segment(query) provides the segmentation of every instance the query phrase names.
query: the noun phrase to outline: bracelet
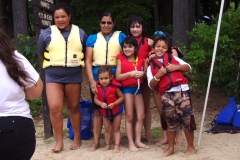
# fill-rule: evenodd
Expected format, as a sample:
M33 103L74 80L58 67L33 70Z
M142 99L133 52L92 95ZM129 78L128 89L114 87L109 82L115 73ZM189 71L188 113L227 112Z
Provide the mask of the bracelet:
M160 81L160 79L158 79L154 76L153 78L157 81Z

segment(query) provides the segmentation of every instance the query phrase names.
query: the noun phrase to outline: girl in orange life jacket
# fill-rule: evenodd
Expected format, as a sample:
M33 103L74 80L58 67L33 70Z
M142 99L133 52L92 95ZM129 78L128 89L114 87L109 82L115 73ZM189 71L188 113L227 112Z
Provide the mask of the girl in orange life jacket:
M168 147L162 154L162 156L168 156L174 153L174 144L176 136L176 131L181 130L182 126L184 128L184 132L187 140L187 148L186 155L195 154L196 150L193 143L194 139L194 130L196 130L196 126L193 112L190 100L188 81L186 79L180 72L186 72L191 70L191 66L187 63L177 57L173 57L169 52L171 52L171 43L170 38L166 36L162 36L155 39L153 45L153 49L155 53L157 59L154 58L147 70L148 83L150 88L154 89L158 86L158 91L161 96L163 105L162 110L163 114L166 119L168 124L167 129L168 143ZM171 83L177 85L173 85L164 89L164 85L168 86L168 81L167 77L171 77ZM160 64L159 69L154 68L154 63ZM169 57L171 57L171 61L169 61Z
M167 130L167 122L162 113L162 106L161 95L156 91L158 90L155 90L152 92L153 94L154 101L156 105L160 115L161 126L163 135L163 139L162 139L155 145L160 146L167 144L168 143ZM180 130L179 129L176 133L176 146L181 146L182 144L182 131ZM180 57L178 58L183 58L183 55L180 51L180 53L175 49L179 49L178 48L172 47L171 52L172 50L172 55L175 56ZM166 33L165 33L161 31L158 31L154 32L154 39L155 39L159 37L165 37L167 36ZM156 56L153 51L153 53L152 58Z
M138 16L135 16L130 19L128 23L128 35L135 38L137 40L138 46L138 56L143 58L144 60L147 59L152 46L153 40L147 37L146 32L146 27L143 18ZM143 84L141 84L141 89L143 97L144 103L144 111L145 115L144 122L145 135L146 139L149 143L153 143L156 141L152 138L151 133L151 118L150 103L151 91L148 86L147 81L145 78ZM134 119L133 122L133 128L135 128L136 119Z
M123 90L125 100L124 103L126 118L126 132L128 139L128 146L129 150L134 152L138 151L138 147L144 148L146 149L150 147L146 145L141 142L141 136L143 124L144 116L144 109L142 93L140 87L140 85L143 81L142 77L145 75L144 66L144 60L140 57L137 56L137 51L138 45L136 39L132 37L128 37L124 39L122 47L123 53L118 54L117 56L118 60L117 64L116 77L117 80L122 82L123 86L122 92ZM133 126L132 128L133 114L135 108L137 119L135 130L135 139L133 139Z
M104 115L103 122L105 129L105 141L106 145L104 149L105 150L110 150L110 142L112 130L113 130L114 134L115 144L114 148L113 153L119 153L120 151L120 141L121 137L120 128L122 113L123 109L121 104L123 102L124 98L122 91L117 87L110 84L113 78L113 74L112 70L110 66L104 65L99 68L98 72L98 76L100 84L98 88L98 94L95 94L94 98L94 102L99 106L101 106L100 112ZM115 114L115 108L119 109L117 110ZM110 116L109 114L114 114ZM106 112L103 111L105 110ZM110 117L113 116L115 117Z

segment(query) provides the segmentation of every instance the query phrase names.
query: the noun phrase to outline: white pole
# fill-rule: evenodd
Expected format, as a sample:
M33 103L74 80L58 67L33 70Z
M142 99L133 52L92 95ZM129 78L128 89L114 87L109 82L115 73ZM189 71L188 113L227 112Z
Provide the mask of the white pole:
M212 60L211 68L209 77L208 86L206 94L205 102L203 112L201 124L199 136L198 143L198 148L200 145L201 139L203 126L206 110L207 104L209 93L210 87L212 76L213 69L215 60L217 47L218 43L218 39L220 30L222 15L224 3L224 0L222 0L221 5L218 21L218 23L216 35L214 49L213 53Z

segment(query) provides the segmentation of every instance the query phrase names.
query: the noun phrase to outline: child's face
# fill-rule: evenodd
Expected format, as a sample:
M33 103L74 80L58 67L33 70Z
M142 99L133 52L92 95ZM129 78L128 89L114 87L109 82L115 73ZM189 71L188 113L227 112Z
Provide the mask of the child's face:
M123 53L128 57L134 56L135 48L133 45L124 43L123 46Z
M154 48L153 49L155 53L155 54L157 57L158 58L162 58L165 52L167 52L168 48L168 43L167 45L164 41L160 40L156 43L156 44Z
M109 73L110 72L103 72L105 73L100 73L98 76L100 83L103 87L105 87L109 85L113 77L114 76L110 76Z
M130 27L130 31L132 35L132 36L137 38L143 35L142 34L143 29L142 25L136 22L137 23L133 23Z

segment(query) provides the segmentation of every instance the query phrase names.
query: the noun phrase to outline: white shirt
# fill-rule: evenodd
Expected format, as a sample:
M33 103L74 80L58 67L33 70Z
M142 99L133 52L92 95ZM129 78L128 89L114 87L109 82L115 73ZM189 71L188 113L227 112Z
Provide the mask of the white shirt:
M17 84L9 75L4 64L3 64L1 60L0 61L0 75L1 73L0 80L0 117L9 116L21 116L29 118L33 118L30 114L29 104L28 103L25 99L25 94L24 89ZM32 87L38 81L39 77L39 75L26 58L22 55L16 51L14 53L18 58L19 61L22 62L23 67L24 71L26 71L35 82L26 82L22 80L22 81L27 87L28 88Z
M183 91L189 90L189 88L188 84L182 84L177 86L171 87L171 89L167 91L165 92L177 92L182 90ZM147 73L148 85L150 89L155 90L150 87L150 83L153 78L153 75L151 70L151 66L148 66L147 71ZM184 65L186 64L190 67L190 71L192 70L191 66L187 63L178 57L174 56L172 57L174 57L176 61L178 61L180 65ZM163 59L162 58L157 60L161 61L159 62L163 62Z

